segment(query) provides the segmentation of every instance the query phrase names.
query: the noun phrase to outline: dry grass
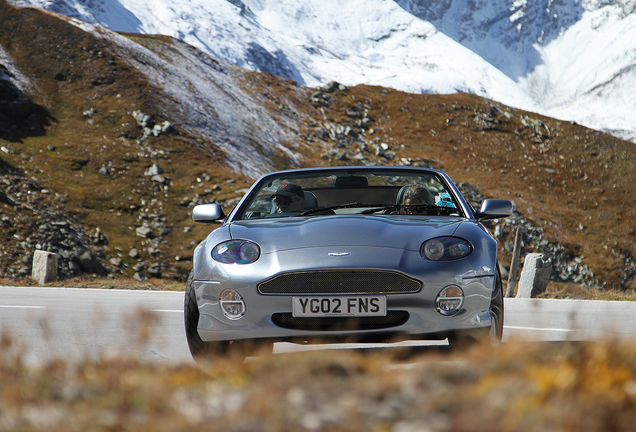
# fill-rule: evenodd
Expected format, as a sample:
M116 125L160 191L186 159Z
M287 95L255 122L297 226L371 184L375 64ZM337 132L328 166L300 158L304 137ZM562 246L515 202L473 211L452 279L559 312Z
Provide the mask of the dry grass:
M134 430L139 431L374 431L404 432L409 431L631 431L636 423L636 345L620 343L581 343L569 342L550 344L507 343L495 349L479 346L466 353L426 352L405 362L396 361L394 353L384 352L324 351L272 355L242 364L228 357L198 365L144 364L134 360L107 358L76 362L56 361L38 368L25 366L8 335L4 335L0 349L0 431Z
M605 289L601 290L572 283L556 283L552 282L548 284L546 292L538 296L538 298L546 298L563 299L568 298L572 299L589 300L622 301L636 301L636 294L633 290L629 291L624 291L613 289Z

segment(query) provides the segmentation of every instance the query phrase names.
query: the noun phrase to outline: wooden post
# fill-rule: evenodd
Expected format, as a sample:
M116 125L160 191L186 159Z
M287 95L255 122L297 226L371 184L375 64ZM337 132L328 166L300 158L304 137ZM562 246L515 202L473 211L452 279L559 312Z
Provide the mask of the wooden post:
M521 227L517 227L515 235L515 240L511 265L509 273L508 283L506 291L506 297L513 297L515 289L516 284L518 280L520 256L521 243L522 235L522 231Z

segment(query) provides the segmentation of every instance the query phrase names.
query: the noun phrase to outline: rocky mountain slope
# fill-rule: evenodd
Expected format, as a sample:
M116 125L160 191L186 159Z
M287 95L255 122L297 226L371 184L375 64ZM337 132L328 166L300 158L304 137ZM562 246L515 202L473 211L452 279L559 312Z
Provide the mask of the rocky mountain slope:
M559 0L524 1L496 0L492 1L448 0L433 2L418 0L399 0L399 4L410 13L432 24L440 31L489 62L515 82L552 117L575 120L580 123L633 141L636 137L634 129L633 99L636 95L633 84L636 77L632 41L636 40L636 2L632 0Z
M636 0L415 0L350 0L344 3L337 0L159 0L151 2L144 0L9 0L15 4L35 6L118 31L172 36L219 58L251 70L269 72L314 87L336 80L350 86L360 84L379 85L413 93L451 94L461 91L476 94L515 107L582 124L625 139L636 140L635 74Z
M266 73L248 72L169 37L120 34L36 9L17 9L0 0L0 103L0 276L17 279L29 273L32 251L40 248L59 252L61 273L66 277L88 273L148 277L184 278L191 265L192 248L211 228L191 222L190 208L197 203L218 202L230 208L258 175L269 170L307 166L375 164L430 166L448 171L473 203L490 196L514 200L518 214L492 227L501 244L501 265L508 268L514 228L524 226L524 252L547 251L556 261L555 279L633 290L636 285L634 214L636 185L632 168L636 154L633 144L572 123L544 117L464 93L452 95L417 95L375 86L348 87L335 83L315 89Z

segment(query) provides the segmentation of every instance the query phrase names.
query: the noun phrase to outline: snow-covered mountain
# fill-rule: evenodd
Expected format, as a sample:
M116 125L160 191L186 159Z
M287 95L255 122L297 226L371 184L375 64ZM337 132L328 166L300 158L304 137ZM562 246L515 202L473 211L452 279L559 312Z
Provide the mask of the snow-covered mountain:
M119 31L169 35L182 40L217 57L252 70L258 70L292 78L304 85L317 86L333 80L349 85L368 84L384 86L415 93L438 93L471 92L516 107L583 124L636 141L636 0L410 0L320 0L11 0L13 4L35 6Z

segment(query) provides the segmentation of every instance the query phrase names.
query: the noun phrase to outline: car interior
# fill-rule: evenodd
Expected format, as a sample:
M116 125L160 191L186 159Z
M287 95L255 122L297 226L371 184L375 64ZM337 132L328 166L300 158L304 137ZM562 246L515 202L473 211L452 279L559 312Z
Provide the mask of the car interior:
M314 210L343 206L332 211L317 214L356 214L368 208L403 204L402 198L406 188L412 185L407 179L389 185L385 178L374 179L376 184L371 184L366 176L352 175L345 176L308 178L286 178L274 181L262 188L251 202L240 219L250 219L293 216L298 214L288 214L276 213L276 206L271 198L278 185L285 182L299 184L303 189L305 200L303 212ZM429 185L424 185L436 200L437 205L457 208L450 196L439 180L429 180ZM404 213L394 208L377 214L397 214Z

